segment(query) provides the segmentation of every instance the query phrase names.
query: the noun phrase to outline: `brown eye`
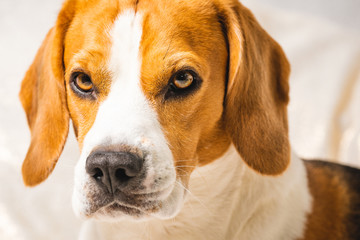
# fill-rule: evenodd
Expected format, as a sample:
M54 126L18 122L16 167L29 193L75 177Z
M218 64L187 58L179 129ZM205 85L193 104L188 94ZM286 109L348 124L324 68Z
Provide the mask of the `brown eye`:
M74 80L74 84L79 91L87 93L87 92L91 92L93 89L93 84L89 76L83 73L79 73L75 78Z
M180 89L184 89L190 87L192 84L194 80L194 76L188 71L181 71L174 76L173 80L173 84L176 88Z
M193 94L199 89L202 83L202 79L200 77L196 72L196 71L189 69L188 70L184 69L186 70L181 70L172 75L166 88L167 92L166 90L164 97L164 100L169 100L178 98L184 98Z

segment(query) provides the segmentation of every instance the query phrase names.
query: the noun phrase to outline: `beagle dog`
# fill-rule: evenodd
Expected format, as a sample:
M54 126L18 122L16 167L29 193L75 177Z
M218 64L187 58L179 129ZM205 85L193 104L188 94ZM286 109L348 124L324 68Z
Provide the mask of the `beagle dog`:
M80 239L173 239L207 239L286 240L299 239L314 240L327 239L360 239L360 171L352 168L318 161L303 161L293 154L289 145L287 116L289 64L281 48L260 26L250 11L235 0L65 0L55 25L48 33L22 83L20 97L31 131L31 143L22 167L23 180L27 186L34 186L45 180L53 170L66 142L70 118L81 150L81 156L75 168L73 207L76 214L86 220L80 232Z

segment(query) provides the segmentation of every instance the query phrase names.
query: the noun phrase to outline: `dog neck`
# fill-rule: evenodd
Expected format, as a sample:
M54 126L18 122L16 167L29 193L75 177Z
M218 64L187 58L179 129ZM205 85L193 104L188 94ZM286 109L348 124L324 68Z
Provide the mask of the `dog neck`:
M187 192L186 200L181 211L174 219L166 220L154 220L142 222L128 222L110 223L90 221L85 224L82 232L96 236L94 239L145 239L268 239L294 239L301 238L305 227L306 218L311 206L311 198L308 190L306 173L303 163L296 155L292 154L291 162L286 171L277 176L264 176L254 171L244 163L234 147L230 147L228 151L220 158L208 165L196 169L192 174ZM90 236L83 236L83 239L91 239Z

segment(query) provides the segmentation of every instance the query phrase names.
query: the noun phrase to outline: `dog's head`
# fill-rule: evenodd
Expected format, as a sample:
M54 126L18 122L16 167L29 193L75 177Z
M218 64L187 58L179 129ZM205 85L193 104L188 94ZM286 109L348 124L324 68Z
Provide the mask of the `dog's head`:
M181 210L190 176L194 168L208 164L218 158L233 144L245 163L260 174L279 175L285 170L289 162L289 149L287 123L288 83L289 65L280 47L258 24L251 13L236 0L160 1L145 0L135 1L69 0L64 3L55 25L49 32L23 81L20 96L31 131L31 143L22 168L25 185L32 186L44 181L55 167L67 137L70 117L82 153L76 167L73 200L74 209L81 216L116 220L130 216L137 219L152 216L160 218L171 218Z

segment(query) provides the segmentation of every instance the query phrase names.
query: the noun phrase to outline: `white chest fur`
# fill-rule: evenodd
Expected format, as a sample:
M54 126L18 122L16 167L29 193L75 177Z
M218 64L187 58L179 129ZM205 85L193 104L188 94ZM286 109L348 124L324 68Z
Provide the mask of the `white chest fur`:
M302 161L293 154L290 166L282 175L274 177L263 176L256 173L245 165L232 146L223 157L204 167L196 169L191 178L187 199L180 213L173 220L154 220L143 222L128 222L110 223L90 221L85 223L81 233L81 240L102 239L106 240L119 239L158 239L186 240L193 239L215 240L224 239L250 239L285 240L296 239L302 236L304 229L307 214L311 207L311 197L308 190L306 173Z

